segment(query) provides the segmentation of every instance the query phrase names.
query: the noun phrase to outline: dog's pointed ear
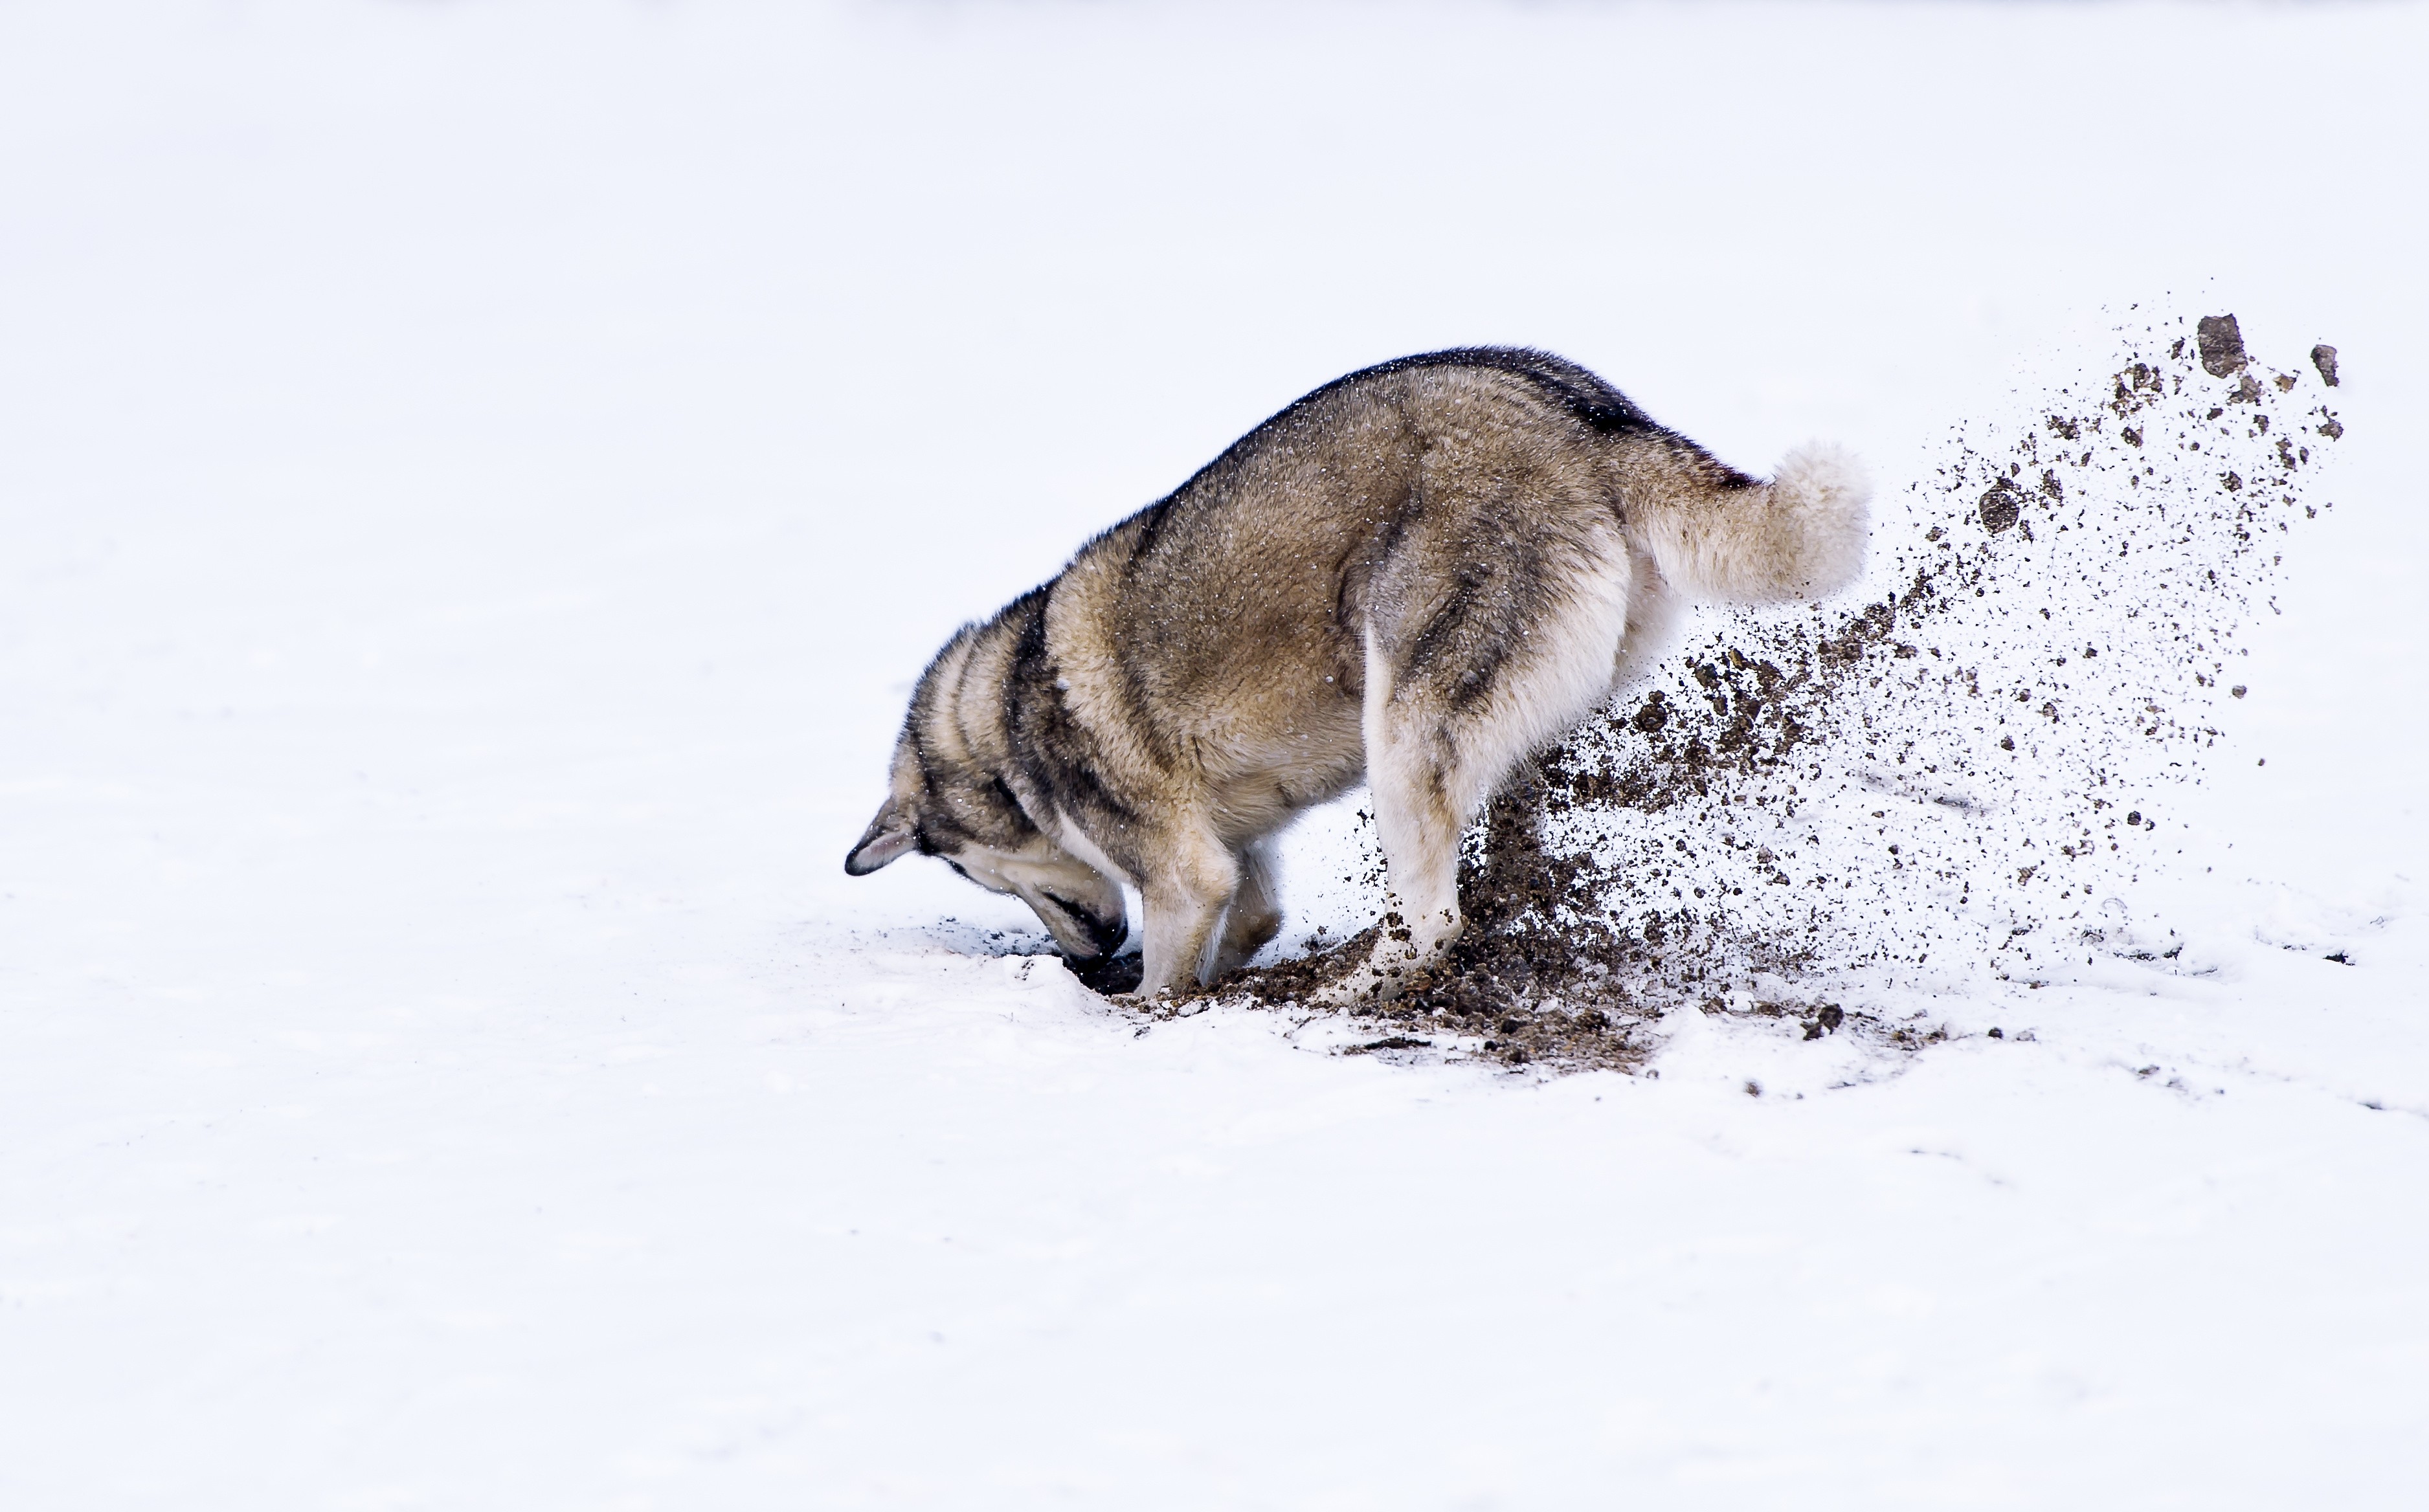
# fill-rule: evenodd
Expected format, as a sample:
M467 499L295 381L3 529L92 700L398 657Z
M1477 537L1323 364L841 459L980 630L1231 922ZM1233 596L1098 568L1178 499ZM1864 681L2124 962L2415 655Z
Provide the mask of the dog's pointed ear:
M888 798L846 859L846 872L854 877L875 872L916 847L917 827L913 816L894 799Z

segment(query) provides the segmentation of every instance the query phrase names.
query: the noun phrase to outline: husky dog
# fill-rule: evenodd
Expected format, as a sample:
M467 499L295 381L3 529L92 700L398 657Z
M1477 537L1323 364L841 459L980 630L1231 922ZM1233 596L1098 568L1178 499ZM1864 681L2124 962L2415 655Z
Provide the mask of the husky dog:
M1143 994L1189 988L1241 964L1280 930L1271 839L1298 814L1366 781L1398 921L1335 995L1386 996L1453 941L1462 924L1455 875L1462 830L1515 764L1594 711L1658 652L1681 598L1745 604L1820 597L1850 582L1864 559L1869 489L1854 461L1826 447L1795 452L1767 484L1725 466L1583 369L1538 351L1472 348L1408 357L1358 371L1315 390L1257 427L1176 491L1090 540L1056 578L952 637L919 679L892 762L889 795L845 863L857 877L916 850L1033 908L1068 957L1084 961L1115 950L1127 934L1122 881L1143 895Z

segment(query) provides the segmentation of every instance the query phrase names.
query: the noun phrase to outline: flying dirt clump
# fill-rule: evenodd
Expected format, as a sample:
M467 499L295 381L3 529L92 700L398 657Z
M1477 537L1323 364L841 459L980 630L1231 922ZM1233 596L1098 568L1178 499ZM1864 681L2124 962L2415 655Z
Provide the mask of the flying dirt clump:
M1856 606L1717 615L1649 680L1546 752L1491 803L1464 840L1461 885L1467 927L1441 967L1396 1002L1363 1007L1389 1047L1449 1045L1512 1063L1629 1067L1659 1043L1661 1015L1683 1005L1795 1022L1809 1038L1840 1032L1908 1048L1928 1035L1863 1007L1872 989L2041 979L2060 959L2097 950L2164 960L2174 942L2131 923L2134 884L2176 859L2189 836L2173 797L2200 780L2222 696L2246 691L2230 670L2294 522L2317 515L2304 485L2343 426L2321 400L2335 360L2313 353L2318 377L2255 365L2231 315L2124 328L2100 380L2056 385L2007 418L1955 427L1927 477L1881 512L1868 587ZM1364 957L1374 931L1215 983L1205 995L1291 1006Z

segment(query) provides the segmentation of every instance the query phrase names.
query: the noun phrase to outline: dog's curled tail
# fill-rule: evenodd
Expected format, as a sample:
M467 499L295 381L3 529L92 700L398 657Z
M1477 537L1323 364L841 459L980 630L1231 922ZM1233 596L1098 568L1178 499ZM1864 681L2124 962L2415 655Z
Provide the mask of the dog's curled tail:
M1628 514L1635 533L1668 582L1693 599L1729 603L1755 604L1823 598L1852 582L1863 567L1869 527L1870 483L1859 462L1836 446L1815 443L1797 449L1782 461L1773 481L1666 486L1631 500Z

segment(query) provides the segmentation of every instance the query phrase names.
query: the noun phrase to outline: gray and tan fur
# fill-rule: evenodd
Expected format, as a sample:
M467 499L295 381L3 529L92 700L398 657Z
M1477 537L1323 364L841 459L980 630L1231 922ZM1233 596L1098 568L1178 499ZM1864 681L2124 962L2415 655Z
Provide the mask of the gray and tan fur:
M1197 983L1242 963L1280 929L1270 841L1297 814L1366 781L1404 940L1390 931L1341 994L1382 994L1457 936L1457 845L1465 823L1518 763L1606 701L1659 649L1680 599L1751 604L1823 596L1852 580L1863 561L1868 489L1853 462L1828 448L1793 452L1767 484L1727 468L1581 368L1539 352L1478 348L1403 358L1327 384L1259 426L1176 491L1089 541L1057 578L953 637L920 678L893 761L890 795L846 863L859 876L914 850L941 857L981 885L1022 897L1074 959L1113 951L1125 936L1123 880L1143 895L1143 994Z

